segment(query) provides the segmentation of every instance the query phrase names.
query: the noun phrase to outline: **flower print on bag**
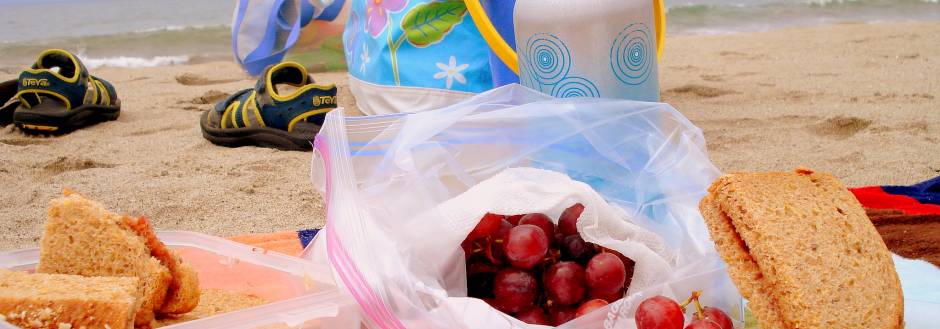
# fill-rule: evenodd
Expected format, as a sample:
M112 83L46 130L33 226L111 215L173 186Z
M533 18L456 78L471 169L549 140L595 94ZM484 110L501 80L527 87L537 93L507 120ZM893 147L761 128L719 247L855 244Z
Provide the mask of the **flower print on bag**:
M453 85L454 80L461 84L466 84L467 80L461 72L468 68L469 64L462 64L458 65L455 56L449 56L449 64L440 63L436 63L437 67L442 70L434 75L434 79L441 79L446 78L446 89L451 89Z
M367 7L366 10L366 29L369 34L374 37L378 37L385 29L389 20L388 12L397 12L403 9L407 4L408 0L366 0Z

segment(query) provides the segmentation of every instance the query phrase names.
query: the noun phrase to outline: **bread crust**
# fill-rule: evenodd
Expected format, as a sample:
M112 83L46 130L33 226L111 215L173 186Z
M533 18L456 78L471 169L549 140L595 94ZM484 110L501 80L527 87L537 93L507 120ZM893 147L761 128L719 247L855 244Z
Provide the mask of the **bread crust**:
M165 247L156 237L145 218L136 219L111 213L99 204L74 193L66 192L66 196L52 201L41 242L40 259L36 272L70 274L89 276L130 276L139 277L142 283L140 287L142 298L141 307L137 310L135 324L139 327L151 327L156 314L184 313L193 309L199 298L198 278L193 270Z
M53 274L31 274L0 269L0 318L12 324L25 328L103 328L108 327L114 329L133 328L134 315L140 304L139 278L133 277L86 277L75 275Z
M719 210L713 196L709 195L700 202L700 208L716 247L728 267L729 275L741 293L749 302L748 306L759 320L762 329L781 329L786 328L778 309L776 299L772 298L767 286L763 281L763 276L758 266L746 249L747 247L734 229L731 219Z
M156 304L158 314L181 314L193 310L199 302L200 292L198 277L194 269L188 264L183 262L177 253L168 249L156 236L149 222L145 217L133 218L124 215L124 224L144 240L152 256L157 259L168 269L172 279L169 283L165 299L160 304Z
M833 176L803 169L793 173L739 173L722 176L711 187L708 195L699 205L718 250L728 265L731 278L750 302L752 310L764 328L903 328L903 298L899 281L889 252L859 203Z
M161 314L183 314L191 311L198 305L201 294L197 275L194 269L187 263L180 262L175 268L176 272L174 276L174 280L168 291L167 298L160 310Z

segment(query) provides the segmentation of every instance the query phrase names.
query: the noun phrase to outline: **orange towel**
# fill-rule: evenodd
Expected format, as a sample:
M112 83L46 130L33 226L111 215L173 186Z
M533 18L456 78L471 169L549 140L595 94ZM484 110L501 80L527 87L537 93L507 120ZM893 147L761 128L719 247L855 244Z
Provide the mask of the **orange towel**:
M285 254L295 256L299 255L303 250L303 242L298 236L298 231L283 231L285 232L246 234L227 238L234 241Z

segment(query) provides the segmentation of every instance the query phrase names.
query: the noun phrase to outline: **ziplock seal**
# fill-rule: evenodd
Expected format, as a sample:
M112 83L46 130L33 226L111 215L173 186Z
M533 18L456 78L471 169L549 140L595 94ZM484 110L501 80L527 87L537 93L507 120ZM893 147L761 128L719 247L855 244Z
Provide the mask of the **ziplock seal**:
M339 238L333 222L332 207L328 207L327 215L326 236L327 252L330 262L350 292L360 305L365 313L372 319L375 324L382 328L401 329L405 328L401 323L392 313L382 299L377 297L370 285L364 279L362 275L351 261ZM329 206L333 188L333 154L343 154L341 149L330 153L330 147L323 141L321 136L314 141L314 145L322 161L325 174L325 201ZM336 136L345 136L341 130L344 125L328 125L332 131L329 135ZM341 162L336 168L341 171L342 176L347 176L351 170ZM338 116L335 120L344 120L343 116ZM346 145L343 143L335 143L332 145Z

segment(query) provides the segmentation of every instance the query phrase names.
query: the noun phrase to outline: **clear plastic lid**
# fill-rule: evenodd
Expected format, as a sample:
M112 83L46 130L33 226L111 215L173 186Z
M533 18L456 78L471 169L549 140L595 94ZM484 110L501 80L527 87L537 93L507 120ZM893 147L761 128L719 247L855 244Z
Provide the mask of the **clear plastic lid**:
M337 288L332 277L331 270L302 259L216 237L190 232L167 231L157 233L158 237L169 247L179 252L182 258L196 268L202 290L214 289L262 298L269 302L262 305L200 319L161 327L166 329L205 328L245 329L262 328L360 328L361 324L359 309L354 299ZM32 271L39 261L39 248L32 248L0 253L0 267L16 270ZM16 328L0 321L0 329Z

